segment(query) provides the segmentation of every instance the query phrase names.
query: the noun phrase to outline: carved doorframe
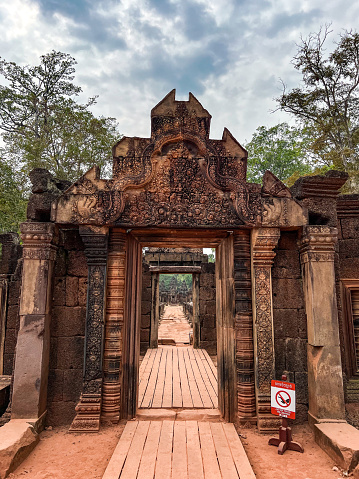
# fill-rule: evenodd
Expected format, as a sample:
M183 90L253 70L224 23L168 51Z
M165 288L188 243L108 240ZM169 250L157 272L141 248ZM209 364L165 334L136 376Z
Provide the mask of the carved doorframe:
M199 284L200 282L199 278L202 271L200 266L165 266L150 266L151 280L151 295L152 299L151 310L150 341L150 348L158 348L158 343L159 309L159 278L160 274L191 274L192 278L193 315L192 324L193 322L193 348L200 348L200 335L199 312Z
M159 237L143 230L139 233L134 230L127 235L126 252L124 314L122 357L122 374L120 418L130 419L136 416L138 400L138 391L140 340L142 256L142 247L163 245L163 241L169 247L187 246L194 247L201 245L205 246L215 246L219 259L216 268L216 300L217 344L220 350L220 357L218 372L219 409L224 419L228 422L234 422L237 414L237 408L236 404L237 392L235 341L235 308L233 236L231 232L220 230L212 232L207 238L205 234L190 230L182 236L176 238L176 231L172 230L161 233Z

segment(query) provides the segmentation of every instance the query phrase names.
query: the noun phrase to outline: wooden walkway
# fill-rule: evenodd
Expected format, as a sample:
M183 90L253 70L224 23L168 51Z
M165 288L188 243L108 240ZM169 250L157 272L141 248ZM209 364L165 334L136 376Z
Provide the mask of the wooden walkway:
M218 408L217 378L217 371L211 359L206 351L201 349L195 349L191 347L159 346L159 349L149 349L146 354L140 366L139 399L138 408L145 408Z
M190 421L135 421L128 422L104 474L103 479L235 479L256 479L233 424Z

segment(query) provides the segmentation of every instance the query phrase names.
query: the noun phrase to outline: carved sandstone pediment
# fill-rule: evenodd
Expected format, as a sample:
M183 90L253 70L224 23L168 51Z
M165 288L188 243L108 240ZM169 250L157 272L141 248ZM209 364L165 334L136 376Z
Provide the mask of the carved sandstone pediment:
M176 101L174 89L151 111L151 138L123 138L113 147L113 177L108 180L101 180L98 167L94 167L68 189L53 206L52 218L59 223L109 225L132 227L155 226L199 228L203 227L230 228L242 226L256 226L273 221L277 224L285 215L288 205L284 205L279 213L277 202L274 208L269 202L268 193L261 191L261 185L246 183L247 153L226 128L220 141L209 138L211 116L191 93L188 101ZM287 198L289 190L275 178L269 177L268 187L289 202L296 202L291 198Z

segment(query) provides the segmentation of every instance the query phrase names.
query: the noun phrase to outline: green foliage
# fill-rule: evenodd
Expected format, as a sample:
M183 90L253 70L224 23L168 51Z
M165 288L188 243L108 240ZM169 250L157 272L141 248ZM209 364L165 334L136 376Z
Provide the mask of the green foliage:
M359 175L359 34L352 31L346 31L341 35L334 49L330 54L326 53L325 44L331 32L327 26L316 34L311 34L307 39L303 39L293 60L294 67L302 73L302 85L287 92L284 85L282 94L277 100L280 109L291 114L304 126L308 129L312 138L310 149L312 153L322 164L332 168L344 170L350 174L352 179L352 189L357 189Z
M6 162L15 169L27 174L35 167L47 168L56 177L73 181L83 174L94 165L107 166L111 158L111 147L119 138L116 121L112 118L96 118L88 108L96 102L96 98L90 98L86 104L79 104L72 98L81 92L81 88L71 83L74 77L76 61L68 54L53 51L42 56L39 65L22 67L12 62L0 60L0 73L6 81L6 85L0 85L0 128L3 132L3 140L5 144Z
M247 179L252 182L261 183L265 171L269 170L281 180L286 182L286 180L294 175L301 176L311 173L311 167L307 161L306 150L307 144L306 139L301 130L290 126L286 123L282 123L270 128L263 126L258 127L249 143L245 147L248 151L248 162Z
M215 255L214 253L210 253L209 255L208 253L208 262L211 263L215 263Z
M17 232L19 228L19 224L26 219L26 210L27 200L25 195L20 186L21 182L19 178L17 178L15 172L4 162L0 159L0 233L12 231L13 232Z
M169 291L172 280L175 276L177 285L181 285L183 281L185 281L188 289L192 289L192 274L160 274L160 288L162 291L165 290Z

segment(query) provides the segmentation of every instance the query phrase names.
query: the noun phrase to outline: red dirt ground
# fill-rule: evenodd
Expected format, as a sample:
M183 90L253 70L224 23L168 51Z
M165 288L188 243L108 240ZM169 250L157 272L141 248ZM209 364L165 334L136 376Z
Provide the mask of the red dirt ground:
M103 474L124 427L124 423L111 427L102 427L100 434L70 434L65 427L42 431L40 442L32 453L14 473L8 476L12 479L18 478L45 479L101 479ZM305 450L304 454L288 451L283 456L279 456L275 447L267 445L268 436L258 434L255 429L241 429L240 434L257 479L336 479L344 477L339 470L333 471L334 462L316 445L309 426L293 426L294 440L301 442Z

